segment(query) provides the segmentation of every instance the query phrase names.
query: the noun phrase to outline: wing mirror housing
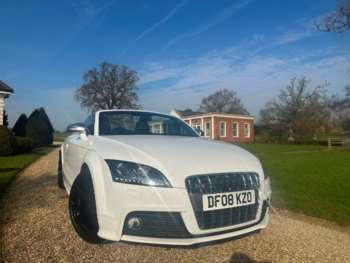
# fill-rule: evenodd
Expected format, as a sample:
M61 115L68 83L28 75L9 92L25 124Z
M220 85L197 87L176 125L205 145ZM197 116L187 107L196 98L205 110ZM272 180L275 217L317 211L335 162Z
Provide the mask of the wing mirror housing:
M196 128L195 130L198 135L203 136L204 136L204 132L199 128Z
M84 124L79 123L77 124L73 124L68 126L67 131L75 133L79 133L80 134L80 138L84 140L87 139L87 135L86 128Z

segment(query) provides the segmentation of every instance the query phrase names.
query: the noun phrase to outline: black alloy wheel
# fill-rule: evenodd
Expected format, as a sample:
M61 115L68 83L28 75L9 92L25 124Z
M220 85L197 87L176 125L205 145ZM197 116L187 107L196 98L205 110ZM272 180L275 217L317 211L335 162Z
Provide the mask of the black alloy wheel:
M97 217L96 206L93 184L90 172L87 166L83 166L80 175L78 176L73 184L69 197L69 211L72 224L79 236L86 242L96 244L107 243L108 241L99 237L97 234L99 229Z

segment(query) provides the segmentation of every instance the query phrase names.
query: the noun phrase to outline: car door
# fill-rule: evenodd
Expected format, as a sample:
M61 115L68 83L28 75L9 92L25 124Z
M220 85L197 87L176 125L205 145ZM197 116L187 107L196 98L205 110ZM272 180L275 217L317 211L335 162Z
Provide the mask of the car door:
M67 140L67 143L63 146L64 150L64 173L67 180L71 186L74 181L75 177L79 174L84 161L84 158L90 146L90 140L91 136L94 136L95 114L93 113L89 115L82 126L84 126L86 134L73 133Z
M84 157L88 149L89 145L89 141L88 137L82 138L81 134L72 134L66 144L64 146L64 169L65 167L64 173L67 180L71 186L74 181L75 177L80 173L81 168L84 161Z

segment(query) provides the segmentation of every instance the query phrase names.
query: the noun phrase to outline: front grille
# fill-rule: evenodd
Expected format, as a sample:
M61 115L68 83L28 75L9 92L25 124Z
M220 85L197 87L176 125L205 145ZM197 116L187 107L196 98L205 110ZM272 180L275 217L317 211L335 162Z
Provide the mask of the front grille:
M123 234L130 235L150 237L167 238L187 238L191 237L185 226L181 216L179 212L164 212L142 211L136 211L128 214L125 220L123 230ZM133 217L137 217L141 219L142 223L140 229L136 230L130 229L127 224L128 220Z
M241 173L227 173L219 174L197 175L186 178L186 185L199 228L202 229L208 229L224 227L248 222L256 219L257 212L259 205L258 193L259 185L259 179L258 174L250 172L243 172ZM204 194L211 194L247 190L251 190L255 190L255 204L238 207L207 211L203 211L202 196Z

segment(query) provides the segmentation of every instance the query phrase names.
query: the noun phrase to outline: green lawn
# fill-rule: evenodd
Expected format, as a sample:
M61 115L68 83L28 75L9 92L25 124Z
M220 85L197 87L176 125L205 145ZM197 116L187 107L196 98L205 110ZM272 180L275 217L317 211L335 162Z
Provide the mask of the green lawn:
M297 145L263 144L242 145L258 156L261 160L271 178L273 194L273 199L272 204L275 206L334 221L342 225L350 225L350 149L339 149L328 150L327 147L319 146Z
M67 137L72 133L68 132L55 132L53 136L55 138L53 138L55 142L63 142L66 138Z
M2 193L6 186L14 176L29 164L38 158L46 154L51 150L52 150L52 147L47 147L43 148L39 148L34 150L30 153L11 156L0 156L0 194Z

